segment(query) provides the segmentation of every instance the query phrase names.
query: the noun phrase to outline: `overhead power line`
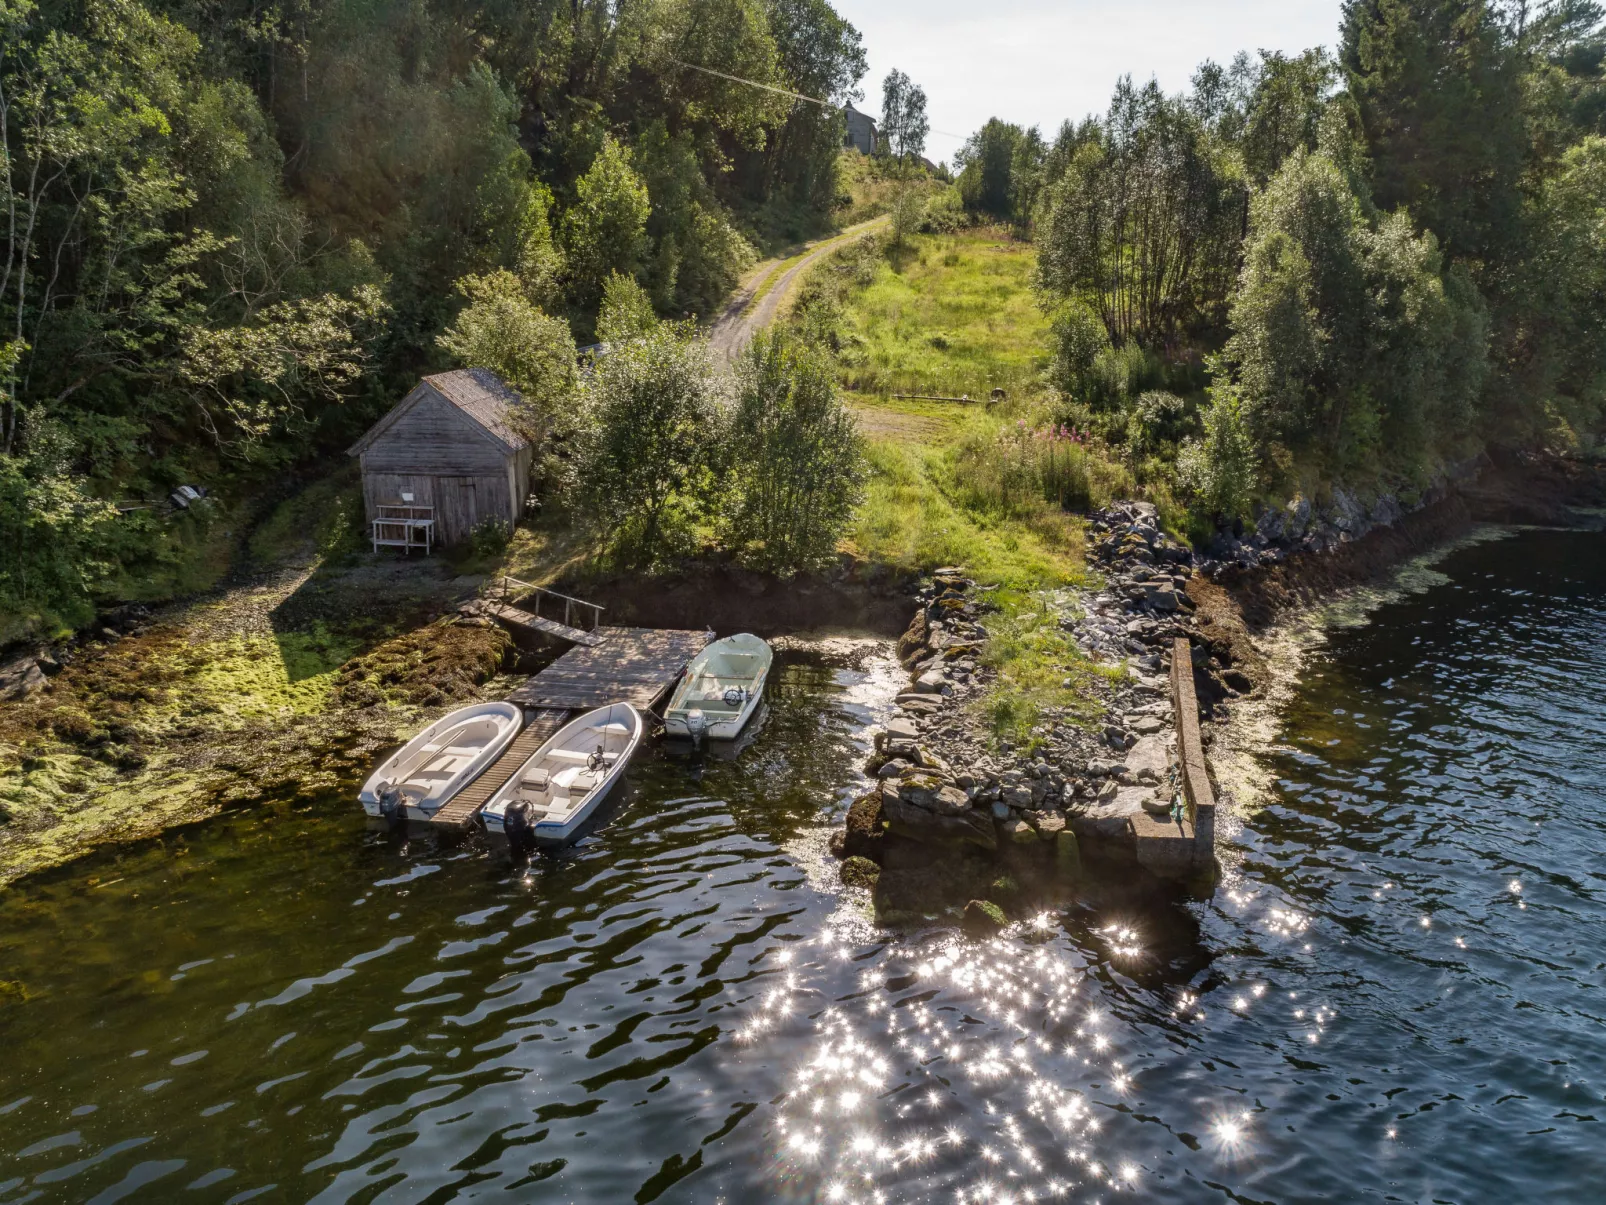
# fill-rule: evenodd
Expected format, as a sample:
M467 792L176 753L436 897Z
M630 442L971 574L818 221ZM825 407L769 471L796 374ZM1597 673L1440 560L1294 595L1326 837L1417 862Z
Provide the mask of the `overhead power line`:
M831 102L811 97L763 83L746 79L705 67L684 62L671 57L670 61L682 67L734 82L750 86L824 107L833 109L842 107Z
M729 81L753 87L827 108L836 109L844 107L829 101L823 100L702 66L685 62L671 56L670 61L684 68L696 71ZM927 132L963 142L968 140L968 136L929 128Z

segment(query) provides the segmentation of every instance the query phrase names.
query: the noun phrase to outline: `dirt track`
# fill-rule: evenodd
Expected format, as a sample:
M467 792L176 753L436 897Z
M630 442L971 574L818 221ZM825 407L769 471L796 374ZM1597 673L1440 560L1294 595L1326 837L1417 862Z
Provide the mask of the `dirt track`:
M716 352L727 359L734 358L758 330L769 327L808 269L824 256L885 225L888 220L883 216L853 226L839 234L809 245L809 252L784 272L762 298L754 303L755 296L784 260L770 260L760 265L749 275L711 327L709 340Z

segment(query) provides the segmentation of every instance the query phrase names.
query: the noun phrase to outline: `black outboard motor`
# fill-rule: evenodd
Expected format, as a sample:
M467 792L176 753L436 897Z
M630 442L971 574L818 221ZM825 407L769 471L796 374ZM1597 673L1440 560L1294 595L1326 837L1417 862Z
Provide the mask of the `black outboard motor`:
M393 826L406 825L406 812L405 801L401 789L387 782L379 787L379 807L381 816Z
M535 848L534 830L529 818L527 804L521 801L509 805L504 813L504 833L511 853L516 856L533 852Z

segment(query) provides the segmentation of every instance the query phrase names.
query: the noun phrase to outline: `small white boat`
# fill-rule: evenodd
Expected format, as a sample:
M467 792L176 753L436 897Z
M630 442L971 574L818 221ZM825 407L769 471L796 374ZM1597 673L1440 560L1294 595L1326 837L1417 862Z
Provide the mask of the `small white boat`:
M677 686L664 713L665 734L672 737L719 740L735 739L760 705L773 654L766 642L750 634L741 634L713 642L694 658Z
M639 711L628 703L616 703L588 713L566 724L529 758L479 813L488 834L507 838L514 845L558 846L567 843L612 791L641 740L645 725Z
M375 770L358 797L368 816L399 820L426 820L483 773L499 757L523 728L523 709L507 701L472 705L451 713L431 725Z

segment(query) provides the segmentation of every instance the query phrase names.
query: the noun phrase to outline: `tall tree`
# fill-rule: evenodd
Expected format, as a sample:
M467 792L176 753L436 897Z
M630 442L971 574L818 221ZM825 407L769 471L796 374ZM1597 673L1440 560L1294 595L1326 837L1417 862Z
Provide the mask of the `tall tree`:
M1194 322L1218 322L1234 278L1246 193L1236 163L1220 151L1201 122L1181 100L1165 97L1153 81L1140 90L1127 78L1120 83L1106 119L1080 143L1061 181L1048 193L1046 218L1040 231L1039 286L1053 298L1085 298L1098 312L1115 342L1162 346Z
M1486 0L1346 0L1342 19L1340 61L1358 109L1373 163L1373 187L1377 203L1386 210L1405 205L1416 220L1436 232L1449 255L1493 267L1518 252L1521 244L1522 182L1527 144L1521 62L1494 7Z
M930 126L926 113L927 98L923 89L913 83L907 75L898 69L894 69L884 78L881 132L891 154L902 164L922 155Z

